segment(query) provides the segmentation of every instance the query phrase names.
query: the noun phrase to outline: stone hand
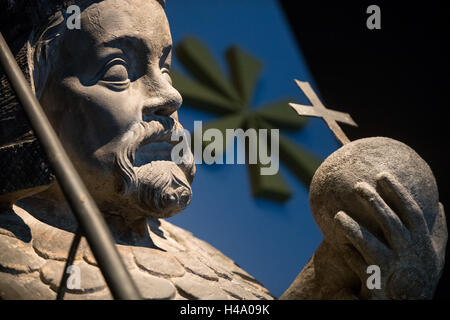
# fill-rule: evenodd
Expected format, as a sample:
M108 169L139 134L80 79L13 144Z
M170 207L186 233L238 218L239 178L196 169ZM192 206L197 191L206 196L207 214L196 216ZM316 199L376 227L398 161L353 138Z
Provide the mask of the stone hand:
M433 295L443 268L447 235L444 210L442 204L431 232L425 218L424 213L407 189L403 186L390 174L385 172L378 175L376 180L378 192L371 186L364 182L358 182L353 190L375 220L381 232L376 235L342 211L338 212L334 217L337 232L343 235L344 243L333 245L341 254L348 265L361 281L361 289L359 296L364 299L431 299ZM366 269L370 265L377 265L380 269L380 289L369 289L366 283L369 276Z

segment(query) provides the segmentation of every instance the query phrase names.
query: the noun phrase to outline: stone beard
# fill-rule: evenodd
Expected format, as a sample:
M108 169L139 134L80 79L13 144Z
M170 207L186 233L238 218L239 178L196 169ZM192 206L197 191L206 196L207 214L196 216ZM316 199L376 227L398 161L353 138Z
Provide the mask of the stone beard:
M176 165L171 160L170 138L173 130L179 123L171 119L154 120L149 122L140 121L133 124L120 140L122 147L115 156L115 162L114 171L122 177L124 188L123 194L134 198L150 216L161 218L167 218L183 210L191 202L192 191L190 186L195 170L194 163ZM142 153L138 148L143 145L141 150L147 147Z

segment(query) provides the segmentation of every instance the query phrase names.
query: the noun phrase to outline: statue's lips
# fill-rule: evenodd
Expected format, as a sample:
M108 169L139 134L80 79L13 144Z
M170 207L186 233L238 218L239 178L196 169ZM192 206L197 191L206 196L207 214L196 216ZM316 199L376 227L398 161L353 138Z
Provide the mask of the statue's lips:
M122 139L125 144L129 144L130 148L127 153L130 157L130 161L133 166L138 167L151 163L153 161L172 161L171 154L173 148L179 141L172 139L172 136L179 136L183 134L183 127L178 121L172 118L164 116L154 116L150 119L134 123Z
M134 166L139 167L149 163L153 161L172 161L171 157L171 153L173 148L173 144L168 142L152 142L145 145L141 145L136 152L135 157Z

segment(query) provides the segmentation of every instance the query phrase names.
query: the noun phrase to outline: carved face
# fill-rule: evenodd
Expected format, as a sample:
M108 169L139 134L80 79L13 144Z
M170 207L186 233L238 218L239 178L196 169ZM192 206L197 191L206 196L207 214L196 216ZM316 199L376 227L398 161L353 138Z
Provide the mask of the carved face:
M171 150L175 142L171 142L172 131L182 129L177 119L177 111L182 101L181 96L172 86L169 74L172 44L169 26L162 6L155 0L103 0L82 8L81 30L65 30L57 43L40 100L64 146L93 196L102 210L123 215L131 219L147 216L158 217L169 217L184 209L191 200L191 183L195 170L194 163L177 166L171 159Z

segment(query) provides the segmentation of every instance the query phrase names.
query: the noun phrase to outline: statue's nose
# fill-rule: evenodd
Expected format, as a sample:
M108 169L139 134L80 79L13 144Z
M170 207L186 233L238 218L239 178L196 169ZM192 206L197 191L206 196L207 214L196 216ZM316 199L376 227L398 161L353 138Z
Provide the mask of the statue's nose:
M180 108L182 101L181 95L173 87L167 92L163 93L159 93L157 96L146 99L144 103L142 113L147 116L154 115L159 115L168 116L174 113Z

